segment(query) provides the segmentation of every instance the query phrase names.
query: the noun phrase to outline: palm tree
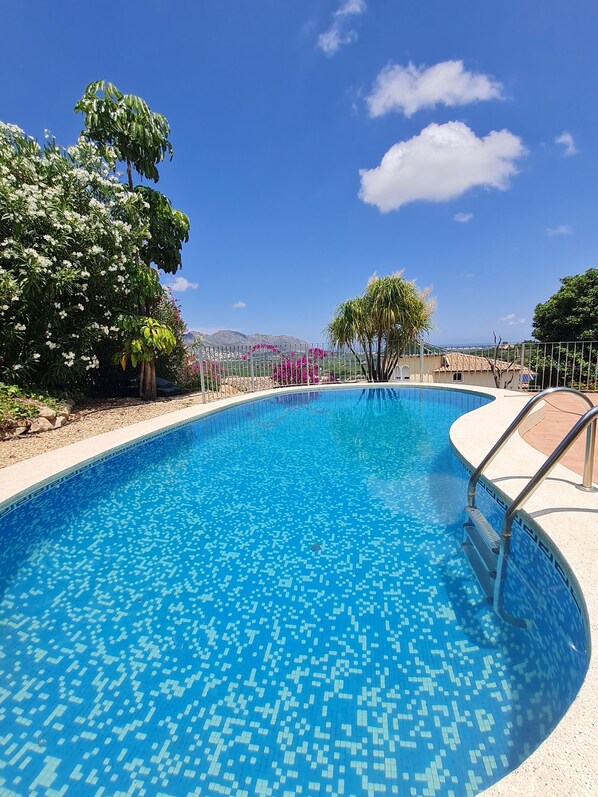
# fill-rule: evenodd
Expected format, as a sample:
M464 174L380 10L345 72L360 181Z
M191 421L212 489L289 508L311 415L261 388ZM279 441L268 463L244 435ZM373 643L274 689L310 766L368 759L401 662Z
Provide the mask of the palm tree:
M431 319L436 304L429 296L430 289L419 291L413 282L403 279L402 271L386 277L373 276L369 281L365 291L361 296L346 301L339 305L335 316L327 327L327 335L332 345L349 349L359 362L364 377L370 382L388 381L406 347L432 328Z

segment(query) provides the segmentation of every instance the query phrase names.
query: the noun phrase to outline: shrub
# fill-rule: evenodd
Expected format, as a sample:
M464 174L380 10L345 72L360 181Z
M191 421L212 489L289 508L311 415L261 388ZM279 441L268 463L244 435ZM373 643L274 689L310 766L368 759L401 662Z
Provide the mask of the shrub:
M38 416L40 405L44 405L56 410L60 407L60 403L56 398L44 393L33 393L23 391L19 386L0 382L0 431L4 430L16 425L21 421Z
M320 367L318 363L327 356L327 352L320 348L310 348L305 355L298 355L294 352L287 354L271 344L255 344L242 359L248 360L252 353L258 350L265 350L280 355L280 361L274 364L271 377L276 384L283 386L310 384L317 384L320 380Z
M175 337L175 344L171 352L167 355L157 355L156 360L156 372L158 376L172 381L182 386L181 375L188 351L183 338L187 328L181 314L179 303L167 287L155 301L152 313L157 320L169 327Z
M191 352L187 352L177 373L176 382L182 387L188 389L199 389L201 386L200 363L196 355ZM209 391L218 391L221 385L222 375L220 365L216 362L208 360L203 360L204 379L205 389Z
M33 384L62 388L84 385L98 368L102 350L112 352L120 346L120 315L138 311L138 293L145 276L136 255L148 233L144 220L144 198L128 192L110 172L94 144L83 142L65 151L49 139L43 147L16 127L0 123L0 362L0 380L21 385Z

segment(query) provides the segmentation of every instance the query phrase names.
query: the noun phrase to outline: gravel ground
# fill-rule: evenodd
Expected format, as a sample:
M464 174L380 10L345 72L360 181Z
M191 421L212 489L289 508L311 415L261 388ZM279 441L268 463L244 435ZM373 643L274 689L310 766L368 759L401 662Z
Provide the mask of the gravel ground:
M0 468L90 437L176 410L196 404L201 404L201 392L168 398L160 398L153 402L144 402L135 398L117 398L87 401L76 406L67 425L61 428L50 431L7 440L0 441Z

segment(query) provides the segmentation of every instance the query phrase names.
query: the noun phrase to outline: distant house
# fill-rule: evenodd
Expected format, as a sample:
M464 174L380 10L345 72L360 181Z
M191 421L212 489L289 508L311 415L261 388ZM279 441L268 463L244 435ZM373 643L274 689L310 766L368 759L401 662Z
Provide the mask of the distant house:
M499 387L506 389L516 389L521 386L527 386L533 377L532 371L516 362L460 352L432 352L424 354L422 373L424 382L432 382L442 384L454 384L473 385L485 387L496 387L494 372L498 379ZM394 372L394 379L401 380L412 378L419 382L420 358L415 354L402 357Z

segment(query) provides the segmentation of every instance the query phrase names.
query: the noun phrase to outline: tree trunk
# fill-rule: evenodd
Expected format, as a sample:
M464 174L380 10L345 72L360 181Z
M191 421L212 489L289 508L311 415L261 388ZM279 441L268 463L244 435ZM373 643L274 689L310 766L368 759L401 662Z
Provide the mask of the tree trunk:
M138 368L138 391L139 397L143 399L144 395L145 373L145 361L140 361Z
M155 366L155 360L153 357L150 361L142 362L140 366L140 375L139 379L140 383L140 396L143 400L148 401L156 400L157 396L157 392Z
M134 191L131 163L128 159L126 162L126 168L127 172L128 182L129 191L132 192Z
M150 362L141 361L139 368L139 396L144 400L151 401L157 398L156 374L155 369L155 361L153 357ZM126 169L128 181L128 186L130 193L134 192L131 161L127 159L126 164ZM145 303L145 316L151 316L151 305L149 300L146 296ZM136 252L136 257L138 264L140 261L140 253ZM143 308L140 308L140 312L143 313Z

